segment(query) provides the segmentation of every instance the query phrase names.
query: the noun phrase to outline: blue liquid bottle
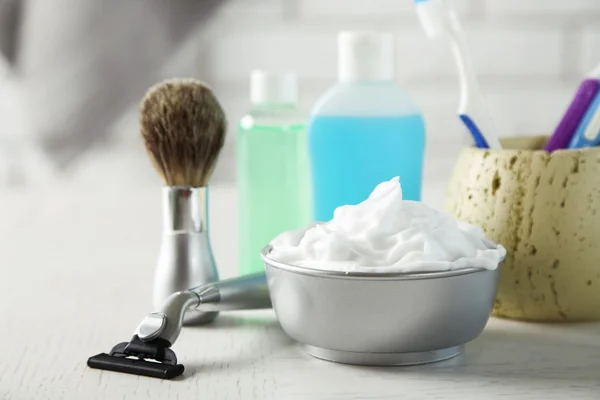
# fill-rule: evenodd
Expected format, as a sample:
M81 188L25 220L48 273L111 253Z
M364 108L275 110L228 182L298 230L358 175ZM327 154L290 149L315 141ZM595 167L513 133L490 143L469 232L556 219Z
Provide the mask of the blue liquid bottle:
M313 109L309 129L309 152L312 176L314 217L317 222L331 219L335 208L342 205L358 203L366 199L376 185L399 175L404 199L420 201L421 197L425 133L424 123L421 113L406 92L394 82L394 42L392 34L367 32L341 32L338 39L339 82L322 97Z

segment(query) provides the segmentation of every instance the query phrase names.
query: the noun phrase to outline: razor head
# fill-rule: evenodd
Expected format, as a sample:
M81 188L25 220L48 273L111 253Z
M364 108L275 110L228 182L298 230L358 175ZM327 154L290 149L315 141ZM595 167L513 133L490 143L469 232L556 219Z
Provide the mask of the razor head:
M184 372L184 366L180 364L172 365L148 361L141 359L132 359L123 357L119 357L104 353L99 354L88 358L88 366L92 368L107 370L117 372L126 373L164 379L171 379L180 375Z
M175 353L170 348L170 343L159 338L149 342L142 342L136 334L130 342L126 342L120 343L113 347L110 354L102 353L96 355L89 358L87 364L91 368L99 369L145 376L164 379L171 379L180 375L184 372L184 366L177 363L177 359Z

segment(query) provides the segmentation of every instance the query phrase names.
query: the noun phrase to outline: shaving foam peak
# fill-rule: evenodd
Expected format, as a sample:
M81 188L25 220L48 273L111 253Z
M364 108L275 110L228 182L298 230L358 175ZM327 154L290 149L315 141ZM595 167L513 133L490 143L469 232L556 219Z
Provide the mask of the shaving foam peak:
M447 213L432 208L420 202L403 200L399 177L395 177L376 187L366 200L358 204L341 206L336 209L332 220L302 229L282 233L271 242L272 250L269 257L284 263L318 269L349 272L353 271L374 272L425 272L442 271L473 267L494 270L505 255L507 250L486 238L482 228L455 219Z

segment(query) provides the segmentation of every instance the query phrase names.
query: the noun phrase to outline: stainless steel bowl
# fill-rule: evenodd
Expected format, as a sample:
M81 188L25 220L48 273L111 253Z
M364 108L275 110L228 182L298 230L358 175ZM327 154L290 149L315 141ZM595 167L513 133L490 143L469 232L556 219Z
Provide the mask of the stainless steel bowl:
M350 273L332 272L295 266L279 262L269 257L271 247L267 246L261 253L265 266L270 295L276 315L284 331L291 337L304 345L308 353L319 358L342 363L365 365L407 365L440 361L457 355L462 351L463 345L477 337L485 327L492 309L498 284L499 270L467 269L443 272L415 274L397 273Z

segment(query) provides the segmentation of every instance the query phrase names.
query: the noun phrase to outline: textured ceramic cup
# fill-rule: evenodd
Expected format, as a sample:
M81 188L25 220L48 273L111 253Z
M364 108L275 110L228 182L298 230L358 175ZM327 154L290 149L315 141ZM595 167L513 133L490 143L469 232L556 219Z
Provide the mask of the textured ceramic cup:
M600 148L576 150L560 150L549 154L542 149L547 136L503 139L503 150L489 150L466 148L461 151L448 187L445 209L458 218L482 227L489 238L507 247L507 255L503 265L493 315L516 319L542 321L573 321L600 320Z

